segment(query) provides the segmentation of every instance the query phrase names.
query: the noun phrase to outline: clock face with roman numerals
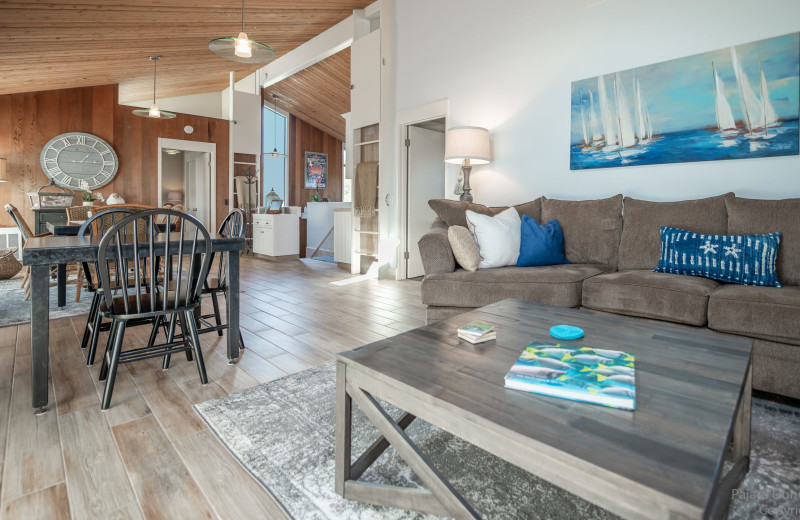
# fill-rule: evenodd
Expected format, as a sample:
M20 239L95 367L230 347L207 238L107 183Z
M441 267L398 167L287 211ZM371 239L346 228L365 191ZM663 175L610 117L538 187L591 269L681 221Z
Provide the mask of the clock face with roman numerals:
M55 180L56 184L74 190L82 189L82 184L86 183L90 191L99 188L110 182L118 171L118 158L112 147L102 139L87 133L75 132L70 132L53 137L44 147L40 156L41 166L48 177Z

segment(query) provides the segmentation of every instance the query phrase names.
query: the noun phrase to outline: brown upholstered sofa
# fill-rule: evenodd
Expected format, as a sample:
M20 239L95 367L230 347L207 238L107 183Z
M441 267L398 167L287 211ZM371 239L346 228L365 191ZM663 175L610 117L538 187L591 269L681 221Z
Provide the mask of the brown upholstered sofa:
M448 225L466 225L464 214L467 208L490 216L504 209L446 200L434 200L429 203L439 216L418 243L426 274L422 283L422 300L427 306L427 322L431 323L507 298L518 298L564 307L581 307L599 311L671 322L754 338L754 388L800 399L800 199L762 200L739 198L730 193L705 199L674 202L652 202L617 196L602 200L576 201L555 200L544 197L516 207L521 214L525 213L543 223L557 218L564 232L566 255L571 264L540 267L506 267L465 272L456 262L447 236ZM727 284L704 278L652 272L659 260L659 229L663 225L709 234L748 234L782 232L777 265L782 288L746 286Z

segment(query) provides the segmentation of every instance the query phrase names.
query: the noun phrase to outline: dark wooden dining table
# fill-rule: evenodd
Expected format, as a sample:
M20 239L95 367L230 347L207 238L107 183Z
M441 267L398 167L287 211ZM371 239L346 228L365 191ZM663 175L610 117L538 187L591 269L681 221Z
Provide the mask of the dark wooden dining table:
M92 262L97 261L100 237L91 238L72 236L45 236L28 239L23 249L22 260L24 265L30 266L31 308L31 328L32 404L38 414L47 411L48 397L49 351L49 320L50 308L49 304L50 268L52 264L64 265L76 262ZM239 355L239 263L240 252L246 247L244 238L231 238L212 233L212 252L226 254L228 287L227 318L229 329L227 333L227 354L230 364L234 363ZM181 242L180 233L174 232L169 234L170 248L173 255ZM156 242L163 244L167 237L166 233L156 235ZM200 238L197 245L204 247L204 241Z

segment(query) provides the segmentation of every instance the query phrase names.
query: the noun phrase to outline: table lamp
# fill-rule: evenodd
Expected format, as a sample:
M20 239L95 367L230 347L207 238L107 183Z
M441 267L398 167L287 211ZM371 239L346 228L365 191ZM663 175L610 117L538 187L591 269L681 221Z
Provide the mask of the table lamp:
M445 155L445 162L452 164L461 164L464 177L463 188L464 192L460 197L461 201L472 201L471 188L469 182L469 176L473 164L486 164L490 162L490 147L489 132L486 128L474 127L459 127L449 129L446 134Z

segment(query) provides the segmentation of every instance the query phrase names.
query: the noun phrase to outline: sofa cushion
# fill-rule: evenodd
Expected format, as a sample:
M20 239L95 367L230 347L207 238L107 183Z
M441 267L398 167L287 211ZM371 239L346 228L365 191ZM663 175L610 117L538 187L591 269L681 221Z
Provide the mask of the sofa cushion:
M648 270L634 270L606 274L588 279L583 284L582 306L597 310L700 326L706 324L709 295L721 285L717 282L709 279L653 272Z
M467 209L483 215L493 216L508 208L508 206L500 207L488 207L484 205L468 202L445 199L433 199L428 201L429 205L438 216L442 220L449 226L456 225L467 227L468 225L465 216ZM517 210L520 216L527 215L539 221L541 217L541 199L537 199L514 206Z
M654 269L659 259L659 231L661 226L669 226L706 234L727 234L727 212L725 200L734 197L733 192L723 195L702 199L671 202L653 202L625 197L624 201L622 234L620 243L618 269L625 270Z
M728 216L728 234L751 234L781 232L781 242L777 261L778 277L783 284L794 285L800 285L800 198L776 200L762 200L734 197L726 200Z
M475 213L469 210L466 213L469 231L472 233L480 251L480 269L493 268L515 265L519 255L520 245L520 218L515 208L508 208L494 216L488 216Z
M471 232L467 228L460 226L450 226L447 231L448 237L452 250L454 256L458 264L464 269L468 271L476 271L481 261L480 251Z
M451 273L436 273L428 275L423 280L421 289L422 301L425 305L460 307L479 307L500 301L507 298L516 298L563 307L575 307L581 304L581 283L587 278L613 270L611 266L563 264L561 265L534 267L519 267L513 266L482 270L471 272L459 269Z
M708 317L709 327L718 331L800 345L800 287L757 287L733 285L723 285L711 295L709 302Z
M780 243L780 233L748 235L707 235L685 230L662 226L661 231L661 249L659 261L655 271L659 272L711 278L719 281L744 285L781 287L776 270L776 260Z
M564 243L563 232L557 220L552 220L543 226L527 215L523 215L521 222L521 236L519 254L517 261L517 266L524 267L553 265L569 263L564 254Z
M592 264L617 265L619 244L622 230L622 195L618 195L605 199L581 201L571 201L542 198L542 213L540 222L548 222L554 219L558 220L564 234L565 250L567 259L574 264Z

